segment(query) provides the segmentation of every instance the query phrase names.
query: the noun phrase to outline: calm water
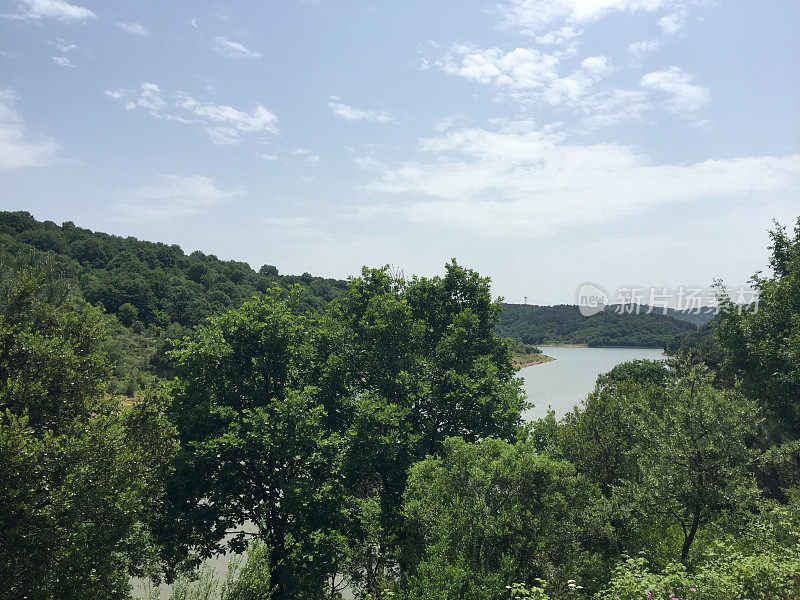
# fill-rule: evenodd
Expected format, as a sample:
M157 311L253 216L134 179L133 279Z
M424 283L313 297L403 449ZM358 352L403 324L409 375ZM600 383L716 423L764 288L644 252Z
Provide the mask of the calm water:
M542 346L543 352L557 360L521 369L518 374L524 379L524 388L530 401L534 403L534 407L522 415L528 420L534 420L546 415L548 407L552 407L558 418L568 412L592 391L598 375L608 371L617 364L637 359L646 359L655 360L664 358L662 349L622 348L586 348Z

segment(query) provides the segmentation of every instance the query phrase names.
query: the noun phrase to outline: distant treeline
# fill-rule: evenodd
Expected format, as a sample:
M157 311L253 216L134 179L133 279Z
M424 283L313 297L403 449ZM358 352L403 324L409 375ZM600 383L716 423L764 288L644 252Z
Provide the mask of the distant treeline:
M238 306L258 293L262 293L277 283L283 287L298 283L305 291L300 301L302 309L322 310L330 300L343 294L347 282L304 274L299 276L280 275L276 267L265 264L256 271L245 262L221 260L214 255L196 251L188 255L176 244L171 245L111 235L78 227L68 221L60 226L50 221L39 222L26 212L0 212L0 242L5 252L16 254L33 249L53 254L55 271L75 283L87 302L105 307L107 312L117 315L123 325L132 326L138 323L137 330L152 325L165 329L174 323L189 328L209 317Z
M711 318L705 315L684 315L676 310L665 316L658 309L647 314L649 308L641 305L638 311L617 311L613 305L604 311L590 317L582 316L577 305L537 306L533 305L503 304L503 310L496 331L500 334L527 344L561 343L600 346L660 347L677 335L696 331L698 327L687 319Z

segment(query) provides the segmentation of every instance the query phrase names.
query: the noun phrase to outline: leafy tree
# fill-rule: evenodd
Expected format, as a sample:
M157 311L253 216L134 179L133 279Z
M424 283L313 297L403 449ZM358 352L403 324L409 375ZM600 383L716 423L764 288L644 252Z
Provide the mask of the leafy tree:
M5 259L0 270L0 502L0 598L83 599L125 598L128 590L128 571L137 568L143 559L142 535L157 503L162 483L174 450L173 431L163 417L164 398L156 394L124 408L103 394L107 369L102 353L103 334L99 312L88 307L77 313L69 303L61 281L53 278L49 264L39 265L35 259L15 266Z
M330 428L345 436L345 479L350 499L352 522L349 532L351 581L375 596L380 589L378 583L398 566L394 552L402 535L401 503L410 465L427 454L439 452L446 437L456 435L475 441L491 436L513 439L519 431L521 411L525 406L506 342L493 333L501 307L491 297L489 280L452 261L443 277L406 279L385 269L363 269L361 277L350 280L346 296L333 303L314 339L316 355L312 378L319 390ZM380 506L379 515L371 509Z
M26 414L29 425L39 428L58 428L72 423L75 418L87 418L102 392L104 380L108 373L108 367L101 351L104 333L99 313L91 308L75 311L64 305L69 291L64 281L54 276L50 262L43 263L32 253L17 263L6 256L0 266L0 407L21 415Z
M757 406L735 388L717 389L713 372L685 361L636 361L619 365L607 374L600 376L596 387L581 407L565 417L560 427L537 428L556 440L538 444L575 463L578 470L598 483L613 509L609 514L610 532L606 553L609 557L622 552L635 552L647 548L666 559L676 551L671 547L672 531L679 530L681 561L686 562L699 531L728 512L744 514L758 495L751 469L756 457L750 446L759 421Z
M665 387L668 380L674 378L674 373L664 361L635 361L619 365L606 374L599 376L595 388L578 408L564 417L560 435L559 448L562 455L575 464L579 471L588 475L597 482L605 495L610 498L613 489L635 473L637 456L635 450L641 445L647 445L650 432L644 430L641 415L647 411L658 412L665 404Z
M204 557L227 549L240 551L252 537L262 540L269 555L270 597L276 600L298 596L318 597L333 563L336 546L328 535L336 530L342 505L338 478L341 439L324 428L325 408L316 402L314 389L305 384L310 318L294 314L292 298L285 299L277 289L263 299L256 299L203 325L172 353L178 378L174 390L174 402L170 412L180 432L181 447L175 477L171 480L169 509L163 531L177 547L195 546Z
M343 281L307 276L280 276L274 266L257 273L245 263L221 260L212 255L196 252L186 255L180 247L109 235L77 227L69 221L59 226L49 221L38 222L27 212L0 212L0 253L15 259L26 257L31 249L49 253L52 271L71 285L73 295L101 307L120 321L108 330L109 345L125 351L124 355L115 354L110 392L122 392L130 380L147 381L164 374L156 349L165 345L172 330L194 327L204 319L237 307L257 294L266 292L276 283L285 288L298 284L305 290L298 302L298 310L317 313L324 311L329 301L341 295L347 285Z
M403 557L408 566L407 593L409 598L490 600L507 597L507 586L513 582L534 586L539 578L546 579L551 597L565 597L569 579L580 579L597 565L589 548L594 526L589 507L599 500L598 489L585 478L576 474L571 464L534 452L530 442L509 443L489 438L475 445L458 438L448 438L440 457L429 457L412 467L403 507L408 535L403 546Z
M402 526L398 502L406 485L407 471L413 460L418 437L413 431L408 418L408 411L368 391L356 400L351 424L347 431L344 458L344 471L350 507L350 518L346 527L349 552L340 568L348 577L351 586L357 593L368 593L376 597L390 580L397 560L393 553L396 542L395 535Z
M413 315L422 326L422 355L425 359L424 368L430 391L415 408L417 422L416 427L420 432L424 449L428 453L436 451L446 437L459 436L470 441L476 441L488 436L513 439L521 422L520 413L526 406L511 360L508 344L493 332L502 311L499 301L492 301L489 279L459 265L454 260L445 266L445 277L415 279L409 284L406 296Z
M679 526L683 535L679 559L685 563L699 529L727 510L743 510L754 503L758 492L750 467L754 456L747 443L755 431L758 421L758 407L736 390L718 390L712 386L713 376L698 366L691 368L679 365L682 369L674 383L667 387L668 402L647 407L642 415L641 442L634 448L637 473L625 482L626 492L648 516Z
M436 451L447 436L462 436L472 441L491 435L511 439L517 434L521 410L525 407L519 383L515 378L508 345L492 331L500 315L500 304L492 300L488 279L453 262L447 265L445 277L405 279L391 275L388 269L364 269L361 277L350 281L347 294L332 307L329 318L336 333L323 336L320 349L321 359L329 368L319 375L320 379L331 383L339 395L352 395L370 391L408 411L412 427L419 436L419 456Z
M770 235L772 239L770 265L774 274L769 277L757 275L752 278L753 287L758 291L759 301L757 306L745 307L734 305L735 298L723 302L724 311L719 328L719 340L724 351L723 370L741 379L744 393L757 401L766 410L765 435L768 442L775 443L800 439L800 317L800 218L792 236L785 229L777 225Z
M137 308L131 304L126 302L120 306L117 312L117 316L122 324L129 327L137 320L139 312Z
M619 562L605 590L598 596L598 600L639 600L646 597L655 600L715 600L722 598L781 600L794 600L800 592L800 516L795 489L787 505L767 504L761 506L759 511L751 516L741 534L722 538L707 546L695 560L693 570L679 563L671 563L662 569L652 568L645 555L629 557Z

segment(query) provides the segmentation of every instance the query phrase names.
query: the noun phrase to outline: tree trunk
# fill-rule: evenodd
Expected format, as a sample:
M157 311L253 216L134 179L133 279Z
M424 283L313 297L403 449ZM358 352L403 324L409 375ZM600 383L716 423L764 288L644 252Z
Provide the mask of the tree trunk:
M701 510L696 510L693 516L691 527L688 533L685 537L681 554L681 561L684 565L687 560L691 545L694 539L700 523Z
M279 543L275 543L273 547L269 548L270 554L270 580L271 596L270 600L290 600L288 590L286 589L285 572L286 566L284 541L282 538Z

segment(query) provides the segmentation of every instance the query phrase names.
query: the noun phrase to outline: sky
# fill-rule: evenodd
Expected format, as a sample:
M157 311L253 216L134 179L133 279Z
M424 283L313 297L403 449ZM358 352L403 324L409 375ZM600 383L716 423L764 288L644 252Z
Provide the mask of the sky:
M390 265L406 274L435 275L451 257L493 279L493 291L510 301L537 304L574 303L579 286L590 281L604 288L706 286L719 277L736 286L767 265L771 220L792 226L800 213L800 8L796 0L425 0L394 1L272 0L268 2L0 0L0 210L27 210L40 220L69 221L90 229L168 243L259 266L272 263L283 273L344 277L359 273L362 266Z

